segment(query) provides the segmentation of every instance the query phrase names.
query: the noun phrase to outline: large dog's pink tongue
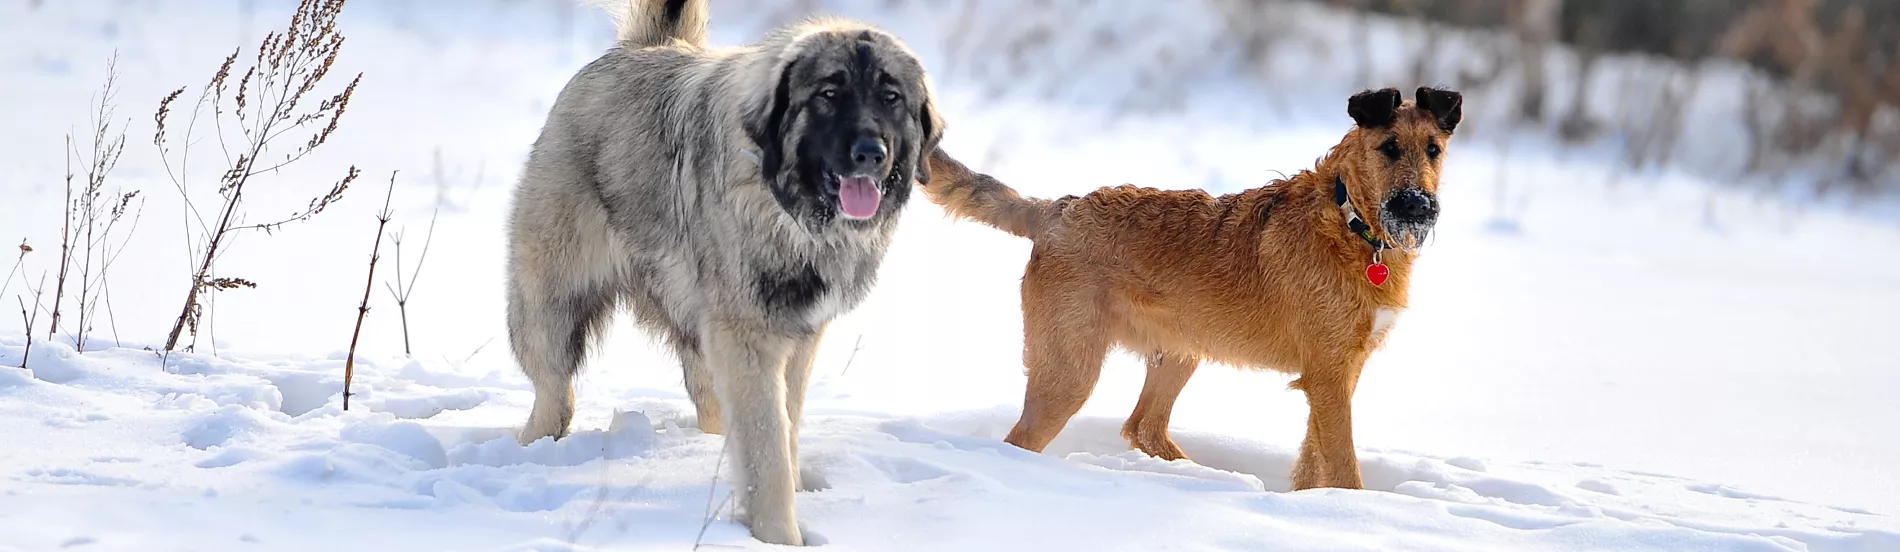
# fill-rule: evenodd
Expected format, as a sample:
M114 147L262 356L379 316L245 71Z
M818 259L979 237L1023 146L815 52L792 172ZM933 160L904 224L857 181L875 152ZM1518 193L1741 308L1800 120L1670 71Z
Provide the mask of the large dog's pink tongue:
M842 210L847 217L857 219L868 219L875 215L880 204L881 194L876 185L875 181L869 177L840 177L839 198Z

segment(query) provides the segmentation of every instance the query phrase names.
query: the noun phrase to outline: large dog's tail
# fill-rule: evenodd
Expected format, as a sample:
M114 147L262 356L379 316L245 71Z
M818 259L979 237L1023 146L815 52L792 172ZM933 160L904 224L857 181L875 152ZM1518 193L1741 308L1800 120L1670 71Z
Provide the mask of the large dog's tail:
M1059 223L1061 201L1036 198L1024 198L1018 192L988 175L974 172L938 147L928 158L929 183L922 186L931 201L941 206L950 214L956 217L974 220L1020 237L1035 239Z
M655 46L678 40L694 46L706 46L710 12L707 0L586 0L607 11L613 17L619 40L637 46Z

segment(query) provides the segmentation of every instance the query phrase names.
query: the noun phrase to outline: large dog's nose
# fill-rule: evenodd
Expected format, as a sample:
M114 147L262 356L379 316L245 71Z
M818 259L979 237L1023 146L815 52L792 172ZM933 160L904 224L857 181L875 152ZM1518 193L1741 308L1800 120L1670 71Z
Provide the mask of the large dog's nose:
M873 138L862 138L854 143L851 152L851 157L856 169L861 173L874 173L881 170L888 153L887 149L881 140Z
M1408 221L1428 221L1436 218L1437 212L1437 205L1435 199L1421 190L1414 188L1408 188L1393 194L1386 202L1384 210L1397 219Z

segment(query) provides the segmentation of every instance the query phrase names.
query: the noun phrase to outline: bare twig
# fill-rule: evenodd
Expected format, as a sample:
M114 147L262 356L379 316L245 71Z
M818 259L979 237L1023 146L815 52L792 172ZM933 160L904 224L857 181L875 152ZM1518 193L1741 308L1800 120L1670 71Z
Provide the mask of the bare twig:
M854 343L854 348L851 354L847 359L847 362L841 372L840 376L846 375L855 359L858 352L862 350L862 342L863 334L859 334Z
M24 238L18 247L20 253L16 259L16 263L7 276L5 280L0 280L0 297L4 297L6 289L10 287L10 284L23 262L25 255L33 251L33 248L29 246Z
M61 312L59 307L62 302L71 256L72 216L65 216L61 234L61 244L53 307L47 340L53 339L59 326ZM72 212L72 183L74 176L71 166L71 156L67 155L66 160L65 190L64 203L68 214ZM70 134L66 138L66 151L72 151L72 140Z
M24 349L20 367L24 369L29 367L30 354L33 343L34 328L39 314L42 310L42 292L44 291L45 273L43 272L38 284L32 289L35 300L31 316L28 315L28 309L20 296L16 295L16 301L20 306L26 339L25 349Z
M392 215L389 207L396 179L396 173L392 172L383 210L378 215L378 226L370 260L363 298L358 309L358 315L346 361L346 368L343 398L343 410L347 411L352 394L351 387L353 378L354 358L363 323L369 310L367 303L373 289L375 267L379 259L380 244L386 225L391 219Z
M702 519L702 525L696 536L692 550L697 551L702 546L703 538L710 525L715 518L718 511L723 510L732 497L731 491L716 507L713 503L721 468L729 447L730 439L725 439L721 451L715 463L712 479L709 485L708 497L706 502L707 506Z
M33 327L32 320L28 317L28 313L22 298L16 295L16 301L19 305L21 317L25 329L26 337L26 343L22 358L20 367L24 369L28 367L32 342L32 333Z
M116 315L113 310L109 285L102 285L101 288L107 313L107 320L111 328L115 347L123 347L123 343L120 337L119 331L116 325Z
M613 469L616 463L612 461L614 439L610 429L601 447L601 466L600 483L593 501L577 523L567 523L566 542L571 546L578 545L580 540L601 518L606 509L606 505L612 493Z
M472 351L464 360L463 365L468 362L489 344L493 342L496 338L495 337L491 337Z
M416 282L419 278L420 272L426 260L427 253L432 242L433 230L439 211L439 204L437 210L433 212L421 254L416 265L416 269L405 282L402 265L402 241L403 233L399 231L392 233L391 239L396 248L396 277L395 284L385 283L388 290L398 305L402 325L405 356L412 356L410 336L406 313L406 305L411 296Z
M440 209L445 205L453 212L466 212L468 203L484 185L486 172L486 162L478 159L472 176L467 176L460 166L451 173L440 148L436 148L432 154L433 177L436 188L436 208ZM467 180L467 191L465 198L458 202L450 198L450 192L455 182Z

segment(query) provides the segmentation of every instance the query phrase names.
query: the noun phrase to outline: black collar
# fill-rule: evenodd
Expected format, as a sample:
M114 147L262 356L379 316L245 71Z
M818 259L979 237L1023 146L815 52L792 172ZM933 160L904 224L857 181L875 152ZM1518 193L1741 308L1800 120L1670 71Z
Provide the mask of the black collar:
M1336 176L1334 188L1334 199L1346 217L1347 225L1350 231L1365 241L1374 248L1375 252L1393 247L1373 235L1371 226L1362 219L1353 206L1342 176Z

